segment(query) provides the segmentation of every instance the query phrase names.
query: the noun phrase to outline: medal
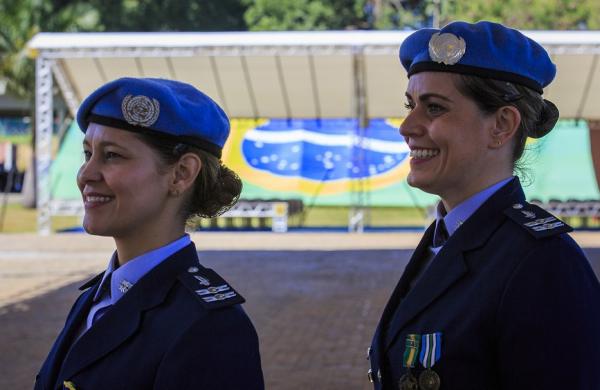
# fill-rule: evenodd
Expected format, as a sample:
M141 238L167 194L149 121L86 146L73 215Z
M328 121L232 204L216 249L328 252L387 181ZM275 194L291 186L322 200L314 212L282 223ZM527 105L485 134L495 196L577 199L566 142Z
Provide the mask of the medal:
M428 368L422 372L419 376L418 382L420 390L438 390L440 386L440 378L438 374L433 370Z
M406 337L405 346L405 350L403 358L403 367L407 368L407 372L399 379L399 388L402 390L419 390L418 381L412 373L410 368L414 368L419 354L419 349L421 338L419 334L408 334Z
M425 369L419 376L418 384L421 390L438 390L441 382L439 375L431 369L439 359L441 355L441 338L442 334L439 332L422 335L421 348L419 359Z
M400 390L419 390L419 385L417 380L412 373L410 369L411 368L408 368L407 373L400 378L399 382L399 386Z

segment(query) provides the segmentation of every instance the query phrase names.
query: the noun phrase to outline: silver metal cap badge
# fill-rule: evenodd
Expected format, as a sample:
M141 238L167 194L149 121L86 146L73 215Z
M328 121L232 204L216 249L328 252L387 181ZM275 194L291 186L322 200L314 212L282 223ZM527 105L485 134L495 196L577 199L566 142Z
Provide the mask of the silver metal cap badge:
M160 103L155 99L150 99L149 97L142 95L135 96L131 95L127 95L123 100L121 105L123 116L128 123L137 126L148 127L154 124L158 119L160 112Z
M432 60L439 63L443 63L447 65L453 65L459 62L465 53L466 51L466 43L462 38L450 33L436 33L431 36L429 43L429 55Z

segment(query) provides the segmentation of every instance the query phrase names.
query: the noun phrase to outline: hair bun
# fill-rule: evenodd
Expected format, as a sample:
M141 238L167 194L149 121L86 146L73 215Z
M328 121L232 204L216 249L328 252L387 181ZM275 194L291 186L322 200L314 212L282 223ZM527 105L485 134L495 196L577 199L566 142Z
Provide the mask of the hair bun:
M546 135L553 129L557 122L559 118L559 111L555 104L548 100L543 99L543 105L540 117L536 125L536 129L529 136L532 138L540 138Z

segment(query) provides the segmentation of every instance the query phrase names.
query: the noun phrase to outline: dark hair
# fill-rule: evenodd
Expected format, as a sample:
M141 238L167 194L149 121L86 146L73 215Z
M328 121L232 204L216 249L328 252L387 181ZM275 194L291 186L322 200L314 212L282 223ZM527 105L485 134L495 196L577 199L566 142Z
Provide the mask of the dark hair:
M193 190L191 195L181 211L182 216L187 220L192 217L198 216L206 218L212 218L223 213L233 206L238 201L242 188L242 181L236 173L227 167L215 156L205 151L191 145L182 143L171 137L152 136L140 133L135 133L139 138L157 152L162 162L169 166L175 164L185 153L194 153L200 158L202 165L200 172L195 181Z
M469 75L460 74L457 78L456 88L464 95L472 99L483 112L490 114L495 112L500 108L508 105L516 107L521 115L521 121L515 137L515 143L513 153L513 165L516 166L524 151L527 138L539 138L547 134L556 124L559 115L558 110L553 103L545 99L537 92L527 87L509 82Z

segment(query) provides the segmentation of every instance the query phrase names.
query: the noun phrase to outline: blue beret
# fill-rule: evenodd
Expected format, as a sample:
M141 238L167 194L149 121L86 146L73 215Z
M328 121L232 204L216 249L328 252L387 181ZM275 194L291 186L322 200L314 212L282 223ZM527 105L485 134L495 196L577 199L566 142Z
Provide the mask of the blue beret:
M85 133L90 122L146 134L171 138L177 141L195 146L219 157L230 130L229 120L223 110L209 97L191 85L172 80L149 78L120 78L102 86L86 98L80 106L77 115L77 121L80 128Z
M458 73L478 76L516 83L530 88L541 94L543 90L555 77L556 68L543 47L518 31L496 23L484 21L473 24L460 21L451 23L439 30L430 28L418 30L405 39L400 48L400 59L409 76L416 73L426 71L437 71Z

